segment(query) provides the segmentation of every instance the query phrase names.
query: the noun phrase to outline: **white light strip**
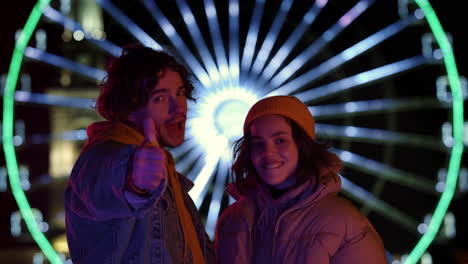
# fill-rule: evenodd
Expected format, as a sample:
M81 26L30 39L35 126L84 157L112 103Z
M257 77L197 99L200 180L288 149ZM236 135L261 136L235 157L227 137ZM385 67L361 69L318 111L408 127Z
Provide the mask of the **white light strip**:
M361 142L380 143L384 142L388 145L395 144L402 144L405 146L413 146L447 152L447 150L442 143L439 138L418 134L403 133L380 129L358 127L354 126L343 126L324 124L317 123L316 126L317 135L328 138L345 138L354 142Z
M410 16L385 28L348 48L330 59L303 74L295 78L289 82L278 88L275 92L279 94L290 94L307 84L323 76L329 72L350 61L358 56L363 54L372 48L400 32L418 20L414 16Z
M293 2L292 0L283 1L273 22L268 32L256 58L253 64L252 73L258 75L262 70L265 64L266 60L271 54L271 50L274 44L278 41L278 37L280 30L283 26L287 15L288 14Z
M230 77L230 73L228 65L222 37L220 30L218 18L215 5L213 0L205 0L205 11L208 21L209 28L212 41L216 57L216 60L221 77L222 81L227 85L229 81Z
M244 46L242 59L241 64L241 71L244 73L249 72L253 58L258 37L261 18L263 13L264 5L264 0L257 0L255 5L251 19L246 41Z
M204 165L202 169L198 174L194 180L194 187L189 191L189 195L196 201L196 204L201 204L201 200L205 197L200 196L203 190L208 188L208 183L211 179L218 163L220 159L221 155L227 147L228 143L225 137L220 136L212 140L213 142L209 149L204 152L207 153L204 160Z
M195 47L198 51L203 63L209 74L211 81L213 85L220 81L220 74L211 54L207 47L207 45L202 35L195 18L186 1L184 0L177 0L176 5L179 9L185 23L189 30L188 31L194 43L196 44Z
M337 154L346 165L350 167L363 172L398 184L412 188L412 189L428 193L434 195L438 195L435 188L436 183L425 178L387 165L381 162L367 158L345 150L335 148L331 150Z
M48 105L61 106L82 109L95 111L94 106L96 101L92 99L72 97L57 95L37 93L32 93L30 92L17 90L15 92L14 99L19 102L23 102L41 104Z
M273 77L271 81L271 86L278 87L288 79L309 60L319 53L320 50L334 39L340 33L353 21L366 10L373 1L374 0L365 0L359 2L345 14L341 17L337 23L332 26L321 35L315 42L308 46L308 48L302 52L286 66L282 68L280 72ZM344 19L346 23L343 22Z
M179 53L183 54L182 58L186 61L188 65L197 77L200 82L206 87L211 87L211 79L203 68L186 45L170 22L156 5L155 1L151 0L145 0L144 2L145 6L149 12L152 16L156 23L158 23L164 32L171 41L174 47L178 47Z
M176 163L176 168L178 172L183 173L191 166L193 165L195 161L203 160L205 154L202 148L195 148L186 155L180 160ZM191 173L193 170L192 168Z
M323 5L319 5L319 1L315 1L313 5L307 12L304 17L308 19L303 19L286 41L277 52L272 59L268 64L262 74L262 79L269 80L278 69L289 54L293 48L302 37L305 31L310 24L314 21L318 14L322 10Z
M341 92L364 85L395 74L410 70L425 64L437 62L419 55L415 57L410 58L383 66L336 81L301 93L295 94L295 96L305 102L315 101L321 99L331 96L335 96ZM275 90L268 95L276 95Z
M89 66L76 62L70 60L60 56L52 54L36 48L30 47L26 47L24 54L27 57L36 60L65 69L78 73L84 76L100 81L106 76L106 72L102 70Z
M312 114L316 120L322 120L328 118L341 117L357 115L370 114L382 112L393 112L406 110L438 108L441 107L442 103L433 97L419 97L416 99L379 99L363 101L356 101L338 104L324 105L312 106L308 107Z
M417 227L419 223L414 219L408 215L401 211L393 207L387 203L379 199L374 195L363 188L355 184L344 177L340 175L342 182L342 188L345 194L349 195L351 199L356 200L363 203L368 206L374 211L384 216L385 216L404 227L412 233L416 233Z
M206 231L208 235L211 239L214 239L215 230L217 221L220 211L222 199L224 192L227 178L229 170L229 164L225 159L220 159L217 171L216 181L213 189L212 196L209 208L205 226Z
M240 57L239 48L239 0L230 0L229 3L229 67L231 79L232 82L230 86L239 86L239 75L240 71L239 66Z
M151 48L160 50L163 48L145 32L129 18L119 9L115 6L108 0L96 0L96 4L97 3L102 6L104 10L105 10L118 22L125 28L138 40L144 45Z
M178 159L183 155L195 148L199 146L197 146L197 141L192 137L188 138L187 136L185 139L185 140L182 145L179 146L174 148L171 148L170 151L174 158L174 159ZM188 135L187 131L186 130L186 135Z

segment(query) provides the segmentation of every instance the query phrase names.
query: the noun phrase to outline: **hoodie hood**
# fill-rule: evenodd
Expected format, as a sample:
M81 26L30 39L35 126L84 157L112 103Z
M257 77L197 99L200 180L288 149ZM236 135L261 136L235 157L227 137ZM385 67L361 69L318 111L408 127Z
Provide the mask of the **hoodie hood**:
M96 122L87 127L87 133L88 139L81 152L85 152L93 146L99 143L109 140L119 142L124 144L128 144L141 145L144 140L144 136L140 132L129 126L121 122L103 121L99 121L101 122Z

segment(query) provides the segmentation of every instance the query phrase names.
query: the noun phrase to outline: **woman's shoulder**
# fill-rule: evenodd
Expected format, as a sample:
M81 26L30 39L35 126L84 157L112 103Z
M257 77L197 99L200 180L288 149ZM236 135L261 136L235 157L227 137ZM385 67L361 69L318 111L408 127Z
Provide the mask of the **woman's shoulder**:
M341 230L348 233L350 235L359 233L369 228L373 228L366 216L360 212L358 208L349 200L336 194L334 195L329 195L323 199L313 209L314 213L318 215L325 229L336 230Z
M251 225L254 220L255 209L252 203L244 199L237 201L227 207L221 214L218 220L218 227L223 228L221 227L228 226L231 228L237 226L240 228L245 228L246 225Z

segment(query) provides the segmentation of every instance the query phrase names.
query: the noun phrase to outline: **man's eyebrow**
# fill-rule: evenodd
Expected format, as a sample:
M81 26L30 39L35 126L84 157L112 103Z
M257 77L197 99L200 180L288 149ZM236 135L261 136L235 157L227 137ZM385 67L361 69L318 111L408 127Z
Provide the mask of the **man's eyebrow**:
M153 89L150 94L150 96L153 96L154 94L167 93L169 92L169 89L160 88L158 89Z
M150 94L150 96L153 96L155 94L165 93L169 93L170 91L170 89L164 88L156 88L158 89L153 89ZM179 91L181 90L185 90L187 89L185 85L182 85L176 89Z

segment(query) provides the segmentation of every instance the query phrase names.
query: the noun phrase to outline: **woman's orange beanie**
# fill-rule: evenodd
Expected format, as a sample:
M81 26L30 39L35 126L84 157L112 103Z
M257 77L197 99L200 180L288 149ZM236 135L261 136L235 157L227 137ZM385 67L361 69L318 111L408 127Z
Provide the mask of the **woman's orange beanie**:
M250 124L256 119L262 116L273 114L280 115L288 118L292 120L300 126L312 140L315 140L315 124L314 119L307 107L307 106L294 96L271 96L263 99L254 104L248 113L245 120L243 129L244 131L244 136L247 134Z

